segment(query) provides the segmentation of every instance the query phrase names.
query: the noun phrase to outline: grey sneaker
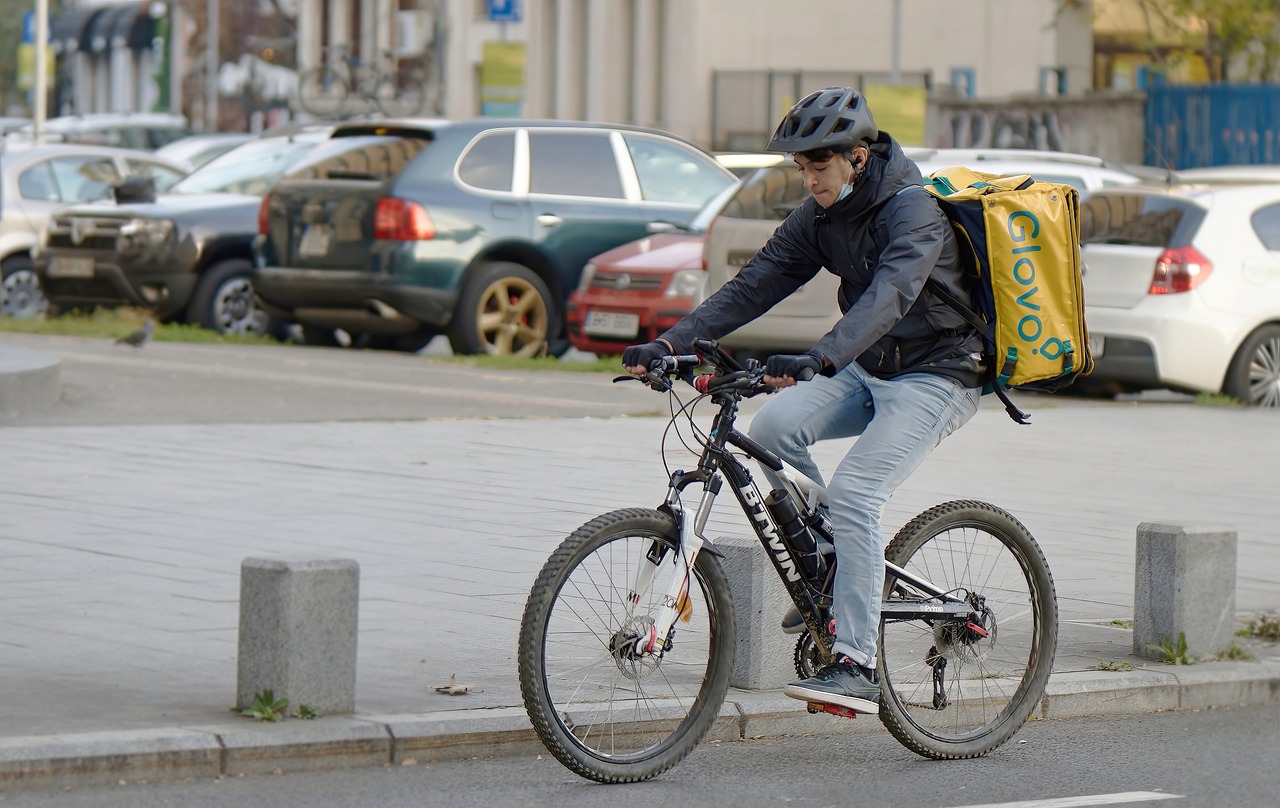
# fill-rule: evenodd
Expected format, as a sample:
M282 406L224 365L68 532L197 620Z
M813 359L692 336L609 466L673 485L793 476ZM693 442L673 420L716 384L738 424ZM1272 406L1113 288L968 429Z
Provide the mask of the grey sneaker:
M880 689L874 673L857 665L846 657L821 669L812 677L787 685L783 691L786 696L805 701L843 706L856 712L873 713L877 711Z
M806 628L803 618L796 607L792 605L783 616L781 622L781 628L784 634L798 634L804 632Z

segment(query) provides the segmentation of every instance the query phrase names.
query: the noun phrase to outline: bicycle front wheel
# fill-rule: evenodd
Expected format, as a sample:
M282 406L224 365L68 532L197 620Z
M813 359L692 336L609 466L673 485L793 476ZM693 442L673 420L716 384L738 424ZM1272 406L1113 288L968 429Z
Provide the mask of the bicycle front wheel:
M919 515L900 530L886 550L887 559L951 595L968 601L973 609L970 620L881 620L880 635L881 719L895 738L917 753L936 760L983 756L1012 737L1036 708L1051 671L1058 633L1057 604L1053 581L1044 554L1024 526L1004 510L980 501L958 501L941 504ZM888 573L883 600L885 607L908 605L928 599Z
M331 67L322 65L303 71L299 77L298 100L303 110L312 114L322 116L332 115L343 109L350 91L348 83L344 75Z
M571 534L550 557L535 581L522 618L517 665L524 702L534 728L550 752L564 765L585 778L606 783L634 782L654 777L681 761L711 728L725 696L733 662L735 628L731 596L721 566L711 553L699 553L690 576L676 547L677 528L672 516L653 509L626 509L596 517ZM673 579L683 578L687 594L678 599L679 616L669 636L655 639L657 650L639 651L636 643L649 635ZM635 592L640 568L658 557L657 569L645 591Z

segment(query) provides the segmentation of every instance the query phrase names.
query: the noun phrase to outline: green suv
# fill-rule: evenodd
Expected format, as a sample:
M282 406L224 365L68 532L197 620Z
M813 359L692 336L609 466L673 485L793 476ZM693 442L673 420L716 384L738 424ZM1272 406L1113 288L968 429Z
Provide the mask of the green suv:
M302 169L278 179L261 205L254 286L261 306L272 314L300 324L307 343L336 344L339 328L359 345L416 352L439 333L446 333L455 353L559 354L569 347L564 328L565 302L590 257L651 233L670 231L692 218L707 200L735 182L735 177L706 152L665 132L625 126L570 122L483 119L472 121L355 122L338 126Z

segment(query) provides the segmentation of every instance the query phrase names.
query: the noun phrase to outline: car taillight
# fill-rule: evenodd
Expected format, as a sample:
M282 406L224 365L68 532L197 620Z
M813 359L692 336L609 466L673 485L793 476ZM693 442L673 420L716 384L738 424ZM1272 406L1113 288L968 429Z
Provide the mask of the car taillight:
M381 240L414 241L432 239L436 233L434 225L427 211L417 203L392 197L383 197L378 200L375 212L374 231L374 238Z
M268 230L269 206L270 198L269 195L263 197L258 214L258 231L259 235L267 235Z
M1213 265L1205 256L1190 245L1182 247L1166 249L1157 260L1152 280L1148 293L1154 295L1179 293L1189 291L1199 286L1212 273Z

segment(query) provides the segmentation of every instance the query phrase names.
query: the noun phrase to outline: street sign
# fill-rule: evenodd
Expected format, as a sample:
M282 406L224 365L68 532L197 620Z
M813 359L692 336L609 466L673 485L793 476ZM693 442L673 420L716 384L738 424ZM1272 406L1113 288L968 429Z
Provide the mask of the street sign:
M502 22L520 22L522 18L521 0L487 0L487 12L489 21Z

